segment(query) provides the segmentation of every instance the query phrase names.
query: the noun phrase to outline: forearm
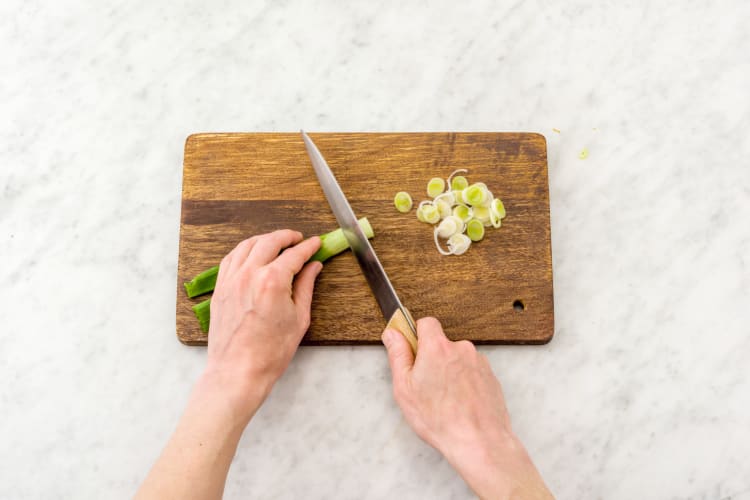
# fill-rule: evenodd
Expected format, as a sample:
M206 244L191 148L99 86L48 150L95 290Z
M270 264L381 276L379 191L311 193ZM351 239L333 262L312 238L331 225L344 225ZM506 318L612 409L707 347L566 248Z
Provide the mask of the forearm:
M166 447L141 487L136 497L140 499L163 498L221 499L227 473L243 430L267 394L268 388L258 387L254 390L233 389L221 377L214 374L204 374L196 384L186 409Z
M482 499L491 500L510 499L549 499L553 498L522 444L515 436L508 435L488 439L480 444L469 447L454 447L444 455L471 488Z

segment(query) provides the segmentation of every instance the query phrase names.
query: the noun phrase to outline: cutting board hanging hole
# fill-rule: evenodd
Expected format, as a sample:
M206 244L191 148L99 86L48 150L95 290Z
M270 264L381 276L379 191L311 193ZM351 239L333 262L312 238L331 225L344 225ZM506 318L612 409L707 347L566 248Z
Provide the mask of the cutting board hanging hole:
M525 305L523 301L519 299L517 299L513 302L513 306L514 310L521 312L525 310Z

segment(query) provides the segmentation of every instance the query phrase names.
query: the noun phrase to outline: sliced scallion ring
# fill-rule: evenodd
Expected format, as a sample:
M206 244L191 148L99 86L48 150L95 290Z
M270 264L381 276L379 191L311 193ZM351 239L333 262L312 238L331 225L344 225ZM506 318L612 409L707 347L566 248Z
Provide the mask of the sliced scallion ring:
M462 197L463 201L475 207L484 205L489 197L489 192L485 186L481 185L481 183L476 183L466 188L462 192Z
M496 216L501 219L506 217L506 211L503 203L498 197L492 200L490 208L491 212L495 213Z
M481 222L486 226L490 226L490 213L489 208L485 207L478 206L473 208L473 217Z
M457 204L453 209L453 215L465 222L469 221L472 217L473 213L473 209L469 206L462 204Z
M471 245L471 241L469 237L464 234L458 233L449 238L447 244L450 251L453 255L460 255L466 252Z
M451 215L451 206L447 202L442 199L438 199L434 204L438 211L441 219L443 219Z
M436 197L445 190L445 183L444 179L438 177L434 177L428 182L427 189L427 194L432 198Z
M454 234L463 232L464 228L464 223L457 217L450 215L442 220L437 227L438 236L446 239L454 235Z
M397 210L402 213L406 213L410 211L413 205L412 197L406 191L401 191L396 194L394 198L394 204Z
M423 217L427 223L434 224L440 221L441 218L440 213L437 207L431 204L427 204L421 207Z
M485 232L484 225L482 222L477 219L472 219L467 223L466 232L467 236L474 242L480 241L483 237Z
M468 187L468 183L467 179L463 176L456 176L454 179L454 175L458 173L468 173L468 169L457 169L452 172L448 178L448 189L460 191Z
M438 239L438 228L436 227L433 232L434 242L439 252L443 255L451 255L450 246L448 251L447 251L442 248Z

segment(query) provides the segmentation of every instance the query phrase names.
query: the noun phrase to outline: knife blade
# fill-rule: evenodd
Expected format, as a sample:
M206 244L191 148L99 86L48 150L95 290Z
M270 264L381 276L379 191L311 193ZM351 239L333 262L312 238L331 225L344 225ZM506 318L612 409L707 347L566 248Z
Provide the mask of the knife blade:
M302 136L306 149L319 182L335 216L377 301L383 315L387 322L387 327L395 329L402 333L411 346L412 350L416 355L417 346L416 327L411 315L401 302L374 250L359 225L356 217L346 197L326 161L312 140L305 132L301 131Z

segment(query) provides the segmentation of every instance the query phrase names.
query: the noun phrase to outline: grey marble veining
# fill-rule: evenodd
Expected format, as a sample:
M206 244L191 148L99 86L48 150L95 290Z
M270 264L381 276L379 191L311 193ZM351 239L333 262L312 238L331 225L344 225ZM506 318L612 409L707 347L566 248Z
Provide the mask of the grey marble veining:
M3 317L0 354L0 498L111 498L131 496L164 444L202 367L206 350L181 346L174 337L174 301L182 153L185 136L198 131L294 131L529 130L548 137L557 335L544 347L482 347L503 382L514 425L558 498L750 499L750 264L750 4L742 1L704 2L392 2L110 2L5 0L0 6L0 239ZM444 461L409 431L391 399L387 362L381 347L303 348L245 434L228 479L226 498L470 498L472 494ZM591 152L586 160L577 159L583 146Z

